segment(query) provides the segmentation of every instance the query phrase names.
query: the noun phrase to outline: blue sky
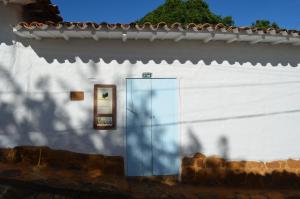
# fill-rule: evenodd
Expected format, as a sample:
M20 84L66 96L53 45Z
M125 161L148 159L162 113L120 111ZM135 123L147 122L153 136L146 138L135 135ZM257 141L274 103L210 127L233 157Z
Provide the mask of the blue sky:
M62 15L65 21L86 21L116 23L130 23L140 18L150 11L154 9L164 2L164 0L52 0L53 3L59 6ZM228 15L233 16L237 26L244 26L249 25L257 19L268 19L272 21L275 21L282 27L290 29L300 29L300 0L207 0L210 7L213 12L219 15L226 16Z

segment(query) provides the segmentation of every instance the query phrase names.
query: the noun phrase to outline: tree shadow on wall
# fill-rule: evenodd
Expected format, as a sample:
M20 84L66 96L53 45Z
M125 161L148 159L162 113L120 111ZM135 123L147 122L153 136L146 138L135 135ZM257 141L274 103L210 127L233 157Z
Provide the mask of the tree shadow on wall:
M122 155L123 146L115 141L114 137L106 132L101 132L97 131L92 128L93 118L92 104L90 107L79 106L79 110L75 108L74 112L69 110L72 103L69 99L69 87L65 91L57 92L49 90L50 86L50 78L46 76L41 77L37 80L35 85L36 91L32 91L28 92L23 90L24 85L19 84L4 67L0 66L0 75L6 79L2 81L7 83L7 88L3 87L0 97L0 110L1 114L0 119L0 147L12 147L25 145L32 146L48 146L55 149L61 149L85 153L99 153L102 151L107 154L116 154ZM75 114L82 114L82 120L74 124L71 117Z
M226 160L229 160L230 149L229 146L229 141L227 137L223 135L223 136L220 137L218 141L218 142L217 146L218 144L219 153L222 158Z

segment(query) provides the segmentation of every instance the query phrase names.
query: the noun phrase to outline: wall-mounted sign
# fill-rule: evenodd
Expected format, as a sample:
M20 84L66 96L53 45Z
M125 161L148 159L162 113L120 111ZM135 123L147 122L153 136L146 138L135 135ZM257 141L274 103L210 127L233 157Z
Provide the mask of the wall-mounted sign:
M114 85L95 85L94 88L94 128L97 129L114 129L116 125L116 86Z
M150 72L146 72L142 73L142 78L152 78L152 73Z
M84 100L84 92L82 91L71 91L70 94L70 100L73 101L79 101Z

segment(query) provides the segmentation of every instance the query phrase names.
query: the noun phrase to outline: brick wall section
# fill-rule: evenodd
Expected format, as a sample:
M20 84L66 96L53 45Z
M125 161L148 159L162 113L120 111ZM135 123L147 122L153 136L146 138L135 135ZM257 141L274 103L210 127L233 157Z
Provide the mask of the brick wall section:
M0 163L3 164L38 166L40 167L58 170L68 170L78 172L83 171L81 172L93 173L93 172L100 176L124 176L124 162L122 157L114 156L93 155L76 153L71 152L67 151L57 150L53 150L47 147L27 147L24 146L20 147L16 147L12 149L0 149Z
M267 162L243 161L226 161L219 157L214 156L210 157L206 157L205 155L199 153L191 157L185 157L182 161L182 179L183 183L189 183L207 185L221 185L254 187L291 188L300 188L300 160L287 160Z

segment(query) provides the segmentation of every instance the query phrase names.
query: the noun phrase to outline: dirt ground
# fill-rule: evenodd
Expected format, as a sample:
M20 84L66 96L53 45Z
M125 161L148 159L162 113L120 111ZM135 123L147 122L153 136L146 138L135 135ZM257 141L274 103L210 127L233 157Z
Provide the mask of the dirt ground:
M170 187L145 183L141 184L131 184L127 192L120 192L120 190L113 191L112 189L105 191L104 192L103 187L99 187L99 190L94 190L93 189L87 190L61 188L49 186L39 186L35 184L28 183L24 184L20 183L13 185L15 182L7 183L0 183L0 199L33 199L31 198L39 199L87 199L106 198L110 199L114 198L118 199L129 198L136 199L140 198L151 199L300 199L300 190L255 190L215 187L202 187L187 185L174 186ZM93 188L97 189L97 185Z
M87 174L72 171L54 170L39 168L22 167L22 170L18 167L10 165L0 165L0 199L25 199L29 198L42 199L78 199L115 198L122 199L129 198L136 199L140 198L153 199L239 199L300 199L300 190L290 189L275 190L263 189L251 189L231 187L207 187L196 185L179 183L176 178L172 177L144 178L129 178L110 176L100 177L95 170L93 178L86 178Z

